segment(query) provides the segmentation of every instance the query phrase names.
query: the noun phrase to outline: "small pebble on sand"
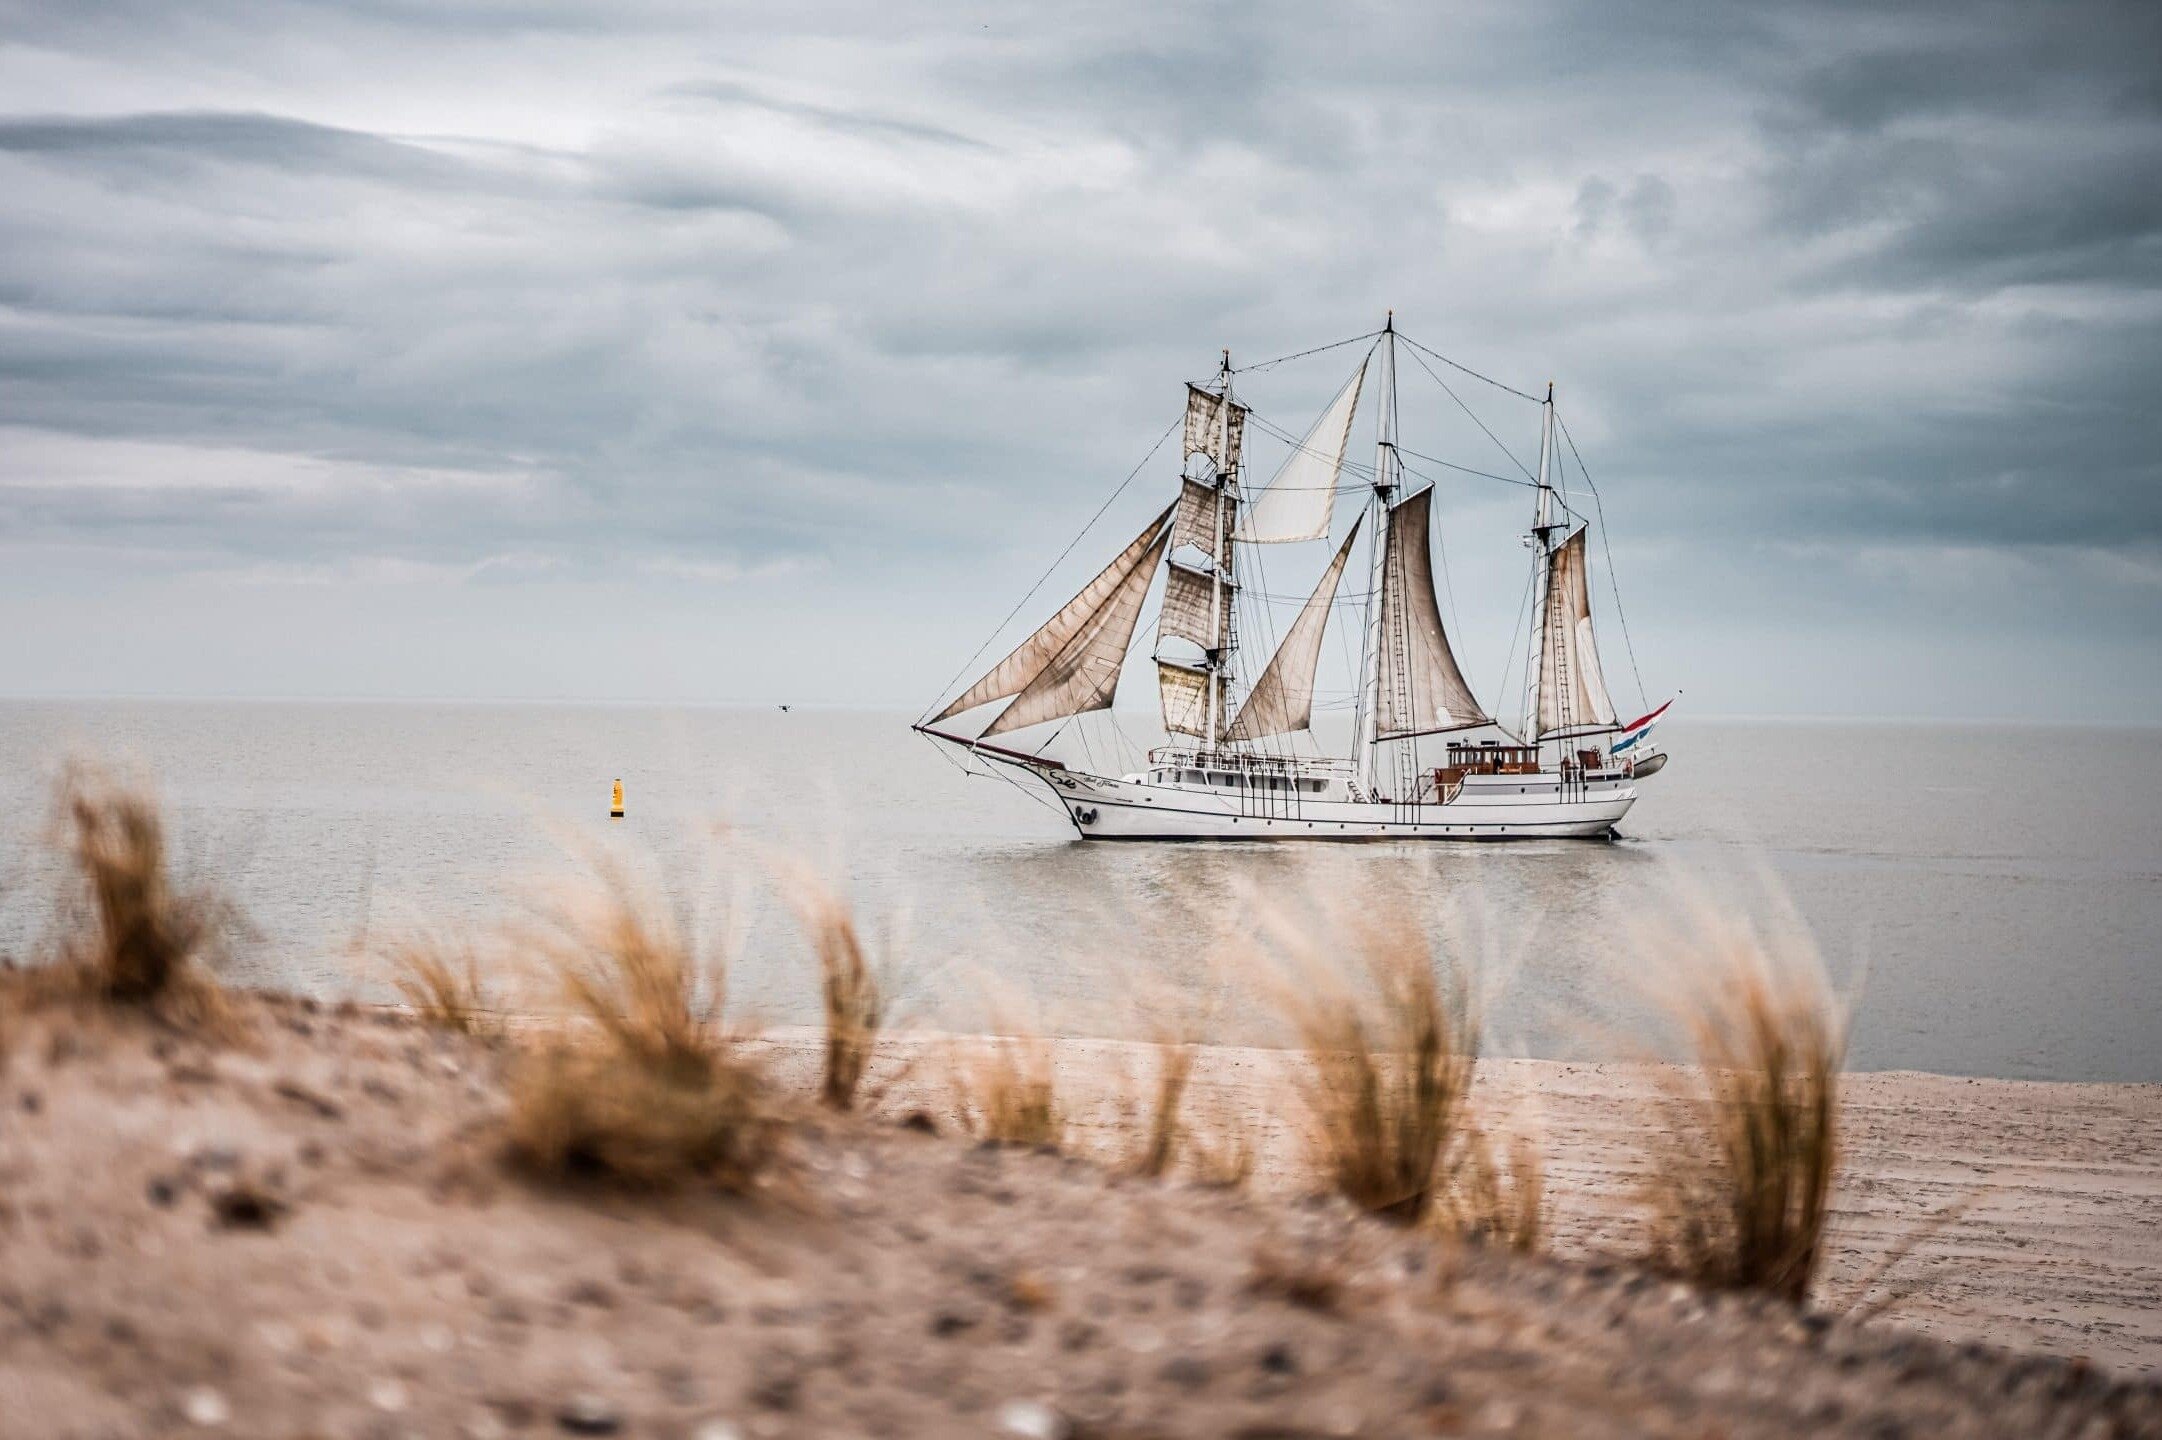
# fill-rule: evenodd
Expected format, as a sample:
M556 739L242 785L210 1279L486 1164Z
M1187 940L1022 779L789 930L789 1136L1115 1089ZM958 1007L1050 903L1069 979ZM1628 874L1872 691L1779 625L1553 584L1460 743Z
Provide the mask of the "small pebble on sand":
M206 1428L221 1426L230 1418L230 1407L223 1395L217 1389L207 1386L200 1386L189 1391L183 1398L182 1408L185 1418L193 1425Z
M1038 1401L1014 1400L1006 1403L998 1412L997 1421L999 1434L1022 1440L1064 1440L1072 1432L1063 1417L1050 1406Z
M621 1428L621 1417L616 1408L605 1398L594 1394L582 1394L573 1397L560 1408L556 1417L559 1428L567 1433L579 1435L613 1435Z

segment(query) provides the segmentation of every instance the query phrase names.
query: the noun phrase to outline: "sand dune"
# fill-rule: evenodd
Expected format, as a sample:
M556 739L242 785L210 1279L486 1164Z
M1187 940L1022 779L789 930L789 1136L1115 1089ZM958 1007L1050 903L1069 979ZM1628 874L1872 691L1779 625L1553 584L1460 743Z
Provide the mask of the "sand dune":
M1862 1305L1901 1292L1881 1321L1945 1338L2077 1356L2129 1371L2162 1372L2162 1097L2162 1086L2021 1082L1896 1072L1851 1074L1844 1084L1848 1155L1821 1295L1827 1305ZM1481 1094L1539 1134L1546 1158L1555 1247L1563 1256L1628 1255L1641 1246L1642 1221L1632 1199L1652 1159L1649 1129L1660 1120L1661 1080L1650 1066L1490 1059L1480 1065ZM1193 1080L1193 1103L1201 1112L1253 1118L1259 1190L1288 1193L1312 1188L1303 1161L1293 1053L1269 1049L1205 1046ZM1125 1145L1121 1077L1145 1080L1155 1062L1150 1047L1118 1040L1055 1041L1082 1143L1110 1153ZM901 1076L886 1103L939 1110L950 1102L940 1053L950 1037L901 1037L885 1042L883 1074ZM809 1067L816 1053L817 1031L778 1029L764 1037L785 1065ZM1963 1208L1864 1294L1861 1288L1891 1251L1953 1206Z

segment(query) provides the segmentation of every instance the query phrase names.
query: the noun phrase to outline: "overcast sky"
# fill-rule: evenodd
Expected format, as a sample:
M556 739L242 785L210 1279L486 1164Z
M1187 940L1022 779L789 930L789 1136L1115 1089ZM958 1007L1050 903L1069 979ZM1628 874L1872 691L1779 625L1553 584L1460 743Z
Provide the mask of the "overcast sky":
M1183 380L1376 329L1387 306L1423 344L1525 390L1549 381L1599 489L1645 689L1712 712L2152 719L2162 676L2162 5L1649 5L782 5L354 0L351 4L55 3L0 7L0 693L769 699L918 706L928 702L1177 416ZM1523 490L1435 467L1453 621L1476 687L1497 686L1522 591ZM1407 359L1402 387L1406 444L1496 474L1514 465ZM1355 347L1241 378L1261 414L1300 429L1356 363ZM1167 445L1054 579L1079 582L1167 499L1178 462ZM1519 459L1536 452L1537 408L1436 366ZM1326 555L1272 552L1270 588L1303 589ZM1606 611L1610 674L1628 674Z

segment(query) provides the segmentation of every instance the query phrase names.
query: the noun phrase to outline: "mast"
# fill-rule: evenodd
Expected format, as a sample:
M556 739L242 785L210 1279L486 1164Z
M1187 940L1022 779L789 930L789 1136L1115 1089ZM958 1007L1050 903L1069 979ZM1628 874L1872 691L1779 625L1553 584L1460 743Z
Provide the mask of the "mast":
M1527 657L1524 732L1524 743L1536 746L1540 743L1538 693L1543 654L1543 641L1548 625L1548 593L1553 524L1552 517L1553 495L1549 480L1554 426L1553 385L1550 381L1542 408L1542 427L1538 468L1534 524L1530 539L1533 556L1533 603L1530 617L1532 629Z
M1225 635L1223 623L1225 545L1225 497L1234 471L1229 466L1217 473L1213 543L1211 551L1211 591L1210 634L1212 638ZM1228 661L1226 649L1211 647L1205 651L1205 668L1207 673L1205 733L1201 741L1204 755L1214 752L1221 722L1219 710L1221 686L1217 678ZM1222 401L1219 407L1218 455L1230 456L1228 436L1231 411L1231 371L1228 346L1222 352L1221 369Z
M1380 347L1381 366L1377 392L1377 455L1369 507L1372 542L1369 586L1366 600L1359 710L1353 757L1359 778L1369 797L1376 793L1377 743L1381 657L1381 600L1389 542L1388 510L1396 489L1396 400L1393 309L1388 312Z

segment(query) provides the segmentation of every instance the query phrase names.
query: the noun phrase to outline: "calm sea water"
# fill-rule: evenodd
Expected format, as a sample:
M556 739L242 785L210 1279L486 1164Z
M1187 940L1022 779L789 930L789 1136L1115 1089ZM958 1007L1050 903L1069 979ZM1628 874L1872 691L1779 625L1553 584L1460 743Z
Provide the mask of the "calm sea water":
M2162 1081L2162 731L1962 726L1671 722L1660 735L1674 762L1649 782L1620 843L1329 846L1078 844L1060 817L1008 784L963 776L894 714L514 705L21 702L0 704L0 953L33 954L52 924L49 783L69 753L123 758L156 776L184 864L238 897L258 934L233 963L236 979L333 995L382 995L382 980L356 952L404 926L482 923L518 905L582 843L631 844L701 929L744 939L731 997L773 1024L813 1019L816 1004L802 948L771 889L737 881L713 832L801 853L843 879L873 931L895 922L920 1015L959 1024L989 987L1038 1004L1048 1024L1078 1033L1129 1030L1154 981L1204 977L1207 916L1237 913L1242 896L1322 893L1418 907L1468 906L1505 962L1488 1014L1495 1049L1542 1056L1627 1053L1638 1041L1631 935L1669 906L1677 882L1756 906L1784 896L1813 930L1836 979L1859 987L1854 1064L2014 1077ZM1257 1007L1233 1003L1219 1022L1229 1038L1266 1039ZM609 781L623 777L630 818L606 820Z

